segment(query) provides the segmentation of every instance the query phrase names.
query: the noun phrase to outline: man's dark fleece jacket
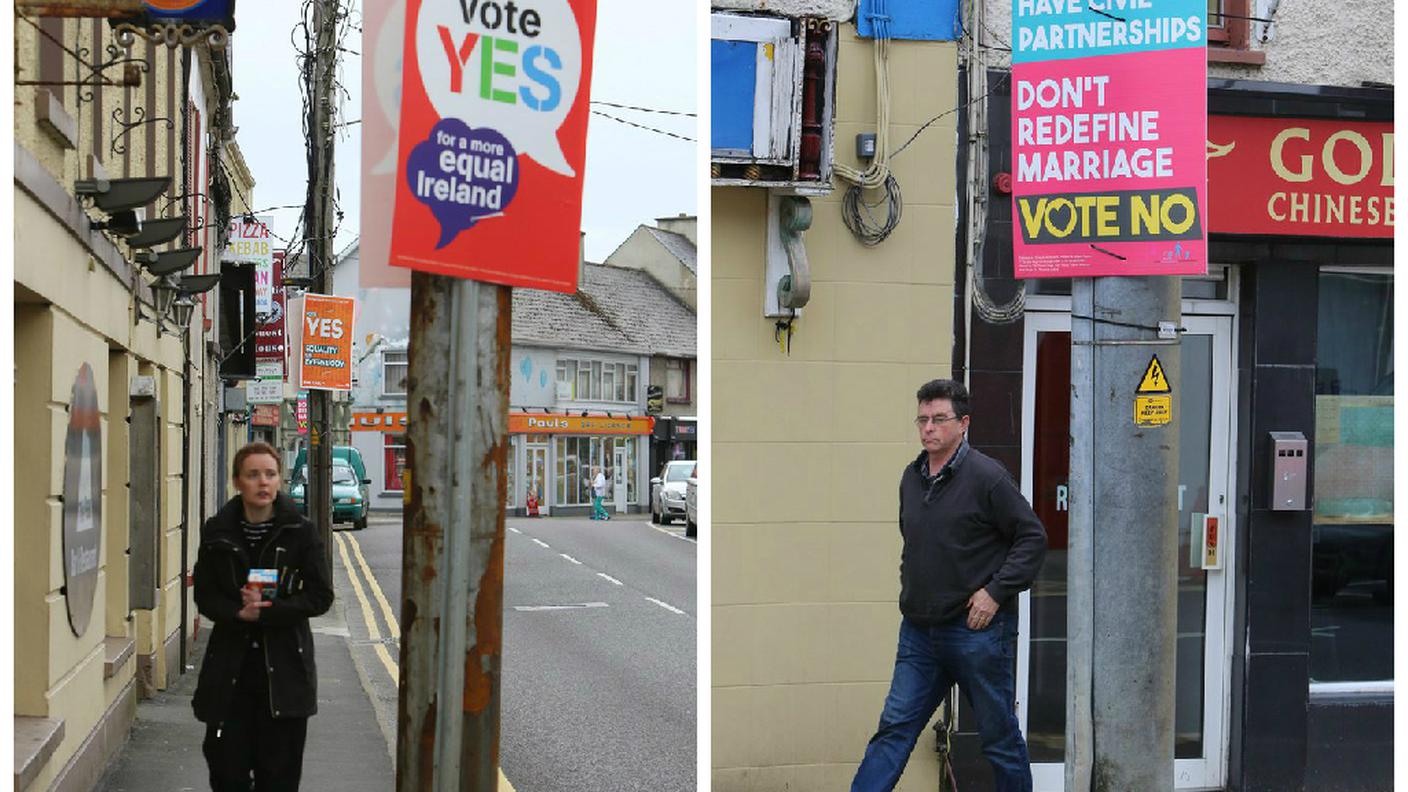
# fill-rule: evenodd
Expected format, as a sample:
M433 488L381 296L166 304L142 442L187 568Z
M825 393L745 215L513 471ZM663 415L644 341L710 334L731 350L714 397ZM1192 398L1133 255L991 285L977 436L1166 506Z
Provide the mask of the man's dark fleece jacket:
M904 617L919 626L932 626L965 614L968 600L981 587L1006 611L1016 609L1016 594L1032 585L1044 559L1047 543L1044 528L1002 464L973 449L964 441L951 460L935 475L929 475L927 451L905 468L900 485L900 528L903 538L900 608Z

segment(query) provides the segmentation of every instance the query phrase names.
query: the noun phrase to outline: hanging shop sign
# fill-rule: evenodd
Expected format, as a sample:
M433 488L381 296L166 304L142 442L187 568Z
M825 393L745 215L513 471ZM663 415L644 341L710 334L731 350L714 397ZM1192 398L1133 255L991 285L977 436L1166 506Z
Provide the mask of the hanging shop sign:
M648 416L587 416L559 414L526 414L510 413L509 418L509 434L558 434L647 435L652 432L655 419Z
M397 177L397 132L400 114L402 48L405 36L405 0L363 0L361 15L363 30L363 51L361 79L363 102L360 128L362 137L360 152L361 190L358 253L358 277L361 288L410 288L410 269L389 266L392 213L385 210L395 200Z
M402 433L408 428L408 414L404 412L354 412L349 428L353 431L374 431L398 433Z
M309 422L308 391L299 391L297 398L295 412L295 419L298 433L302 435L308 434L309 430Z
M282 365L281 361L257 361L256 366L256 379L245 381L246 399L247 404L274 404L283 402L283 393L284 383Z
M596 0L532 0L520 5L489 0L407 0L402 51L395 199L389 260L395 266L502 284L568 292L576 291L588 107Z
M197 27L218 25L231 32L235 30L235 0L145 0L144 5L145 15L154 22L173 23Z
M250 420L251 425L259 426L276 427L280 425L280 406L276 404L255 404L251 407Z
M257 365L267 362L277 363L279 376L284 374L286 342L285 324L286 308L286 297L283 282L283 273L286 252L282 250L274 250L272 257L272 291L271 310L265 314L260 315L256 325L255 357Z
M354 298L309 293L304 295L302 315L300 324L301 332L299 360L300 370L299 386L306 389L338 390L351 391L352 365L352 339Z
M80 636L86 631L94 603L99 567L102 520L102 441L100 415L93 371L87 362L80 367L72 388L64 451L65 459L63 485L62 541L65 598L70 625L75 635Z
M252 264L254 268L255 314L266 315L272 312L275 286L273 268L274 252L270 233L266 222L252 218L236 217L229 222L228 240L221 261Z
M1394 134L1391 122L1224 116L1212 116L1207 139L1210 231L1217 233L1318 236L1392 239L1394 232Z
M1199 0L1121 0L1118 11L1104 11L1115 4L1064 0L1016 0L1013 15L1012 94L1014 273L1017 278L1119 275L1192 275L1206 272L1206 5Z
M663 412L664 402L663 387L659 385L648 385L646 397L647 411L652 414L658 414Z

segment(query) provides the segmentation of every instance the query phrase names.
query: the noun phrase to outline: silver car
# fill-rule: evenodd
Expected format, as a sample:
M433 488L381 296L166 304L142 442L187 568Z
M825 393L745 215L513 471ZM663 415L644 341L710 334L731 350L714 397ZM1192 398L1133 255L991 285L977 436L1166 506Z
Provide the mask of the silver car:
M685 517L685 506L686 484L696 465L695 460L678 460L665 463L659 476L651 479L651 513L652 523L667 524L677 517L681 518Z
M698 516L697 505L697 496L699 471L697 465L687 482L686 493L686 537L697 537Z

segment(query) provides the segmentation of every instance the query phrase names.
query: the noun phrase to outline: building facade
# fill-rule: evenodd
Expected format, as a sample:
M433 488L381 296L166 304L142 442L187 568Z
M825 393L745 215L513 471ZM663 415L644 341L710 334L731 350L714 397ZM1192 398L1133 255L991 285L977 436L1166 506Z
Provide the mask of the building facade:
M1391 31L1371 5L1223 1L1210 7L1208 163L1209 272L1182 280L1182 384L1174 400L1180 425L1178 614L1175 769L1177 788L1242 790L1383 789L1392 787L1392 526L1393 92ZM1031 748L1038 790L1059 790L1064 780L1065 679L1064 560L1067 547L1071 293L1067 279L1011 280L1011 200L993 190L982 230L960 222L959 256L982 234L977 282L996 309L1017 308L997 320L993 310L972 303L954 319L953 332L966 356L954 366L979 403L1012 405L999 421L974 419L970 440L1013 470L1048 529L1050 548L1040 579L1023 597L1018 658L1018 714ZM958 186L965 205L971 185L992 185L1012 171L1008 76L1001 49L987 49L987 66L986 170ZM1272 499L1278 437L1303 437L1308 474L1303 507L1288 508ZM1199 513L1217 516L1223 564L1210 570L1190 561L1190 520ZM960 779L986 777L975 730L961 709L954 750ZM1011 3L988 3L983 44L1000 47L992 32L1009 30ZM960 174L976 152L966 146L960 153ZM970 117L964 117L959 137L967 140Z
M695 370L695 314L646 271L582 263L579 291L574 295L515 288L513 298L507 507L511 515L583 515L591 509L590 472L593 467L605 468L614 485L607 504L620 513L649 511L650 441L656 421L648 397L656 363L692 376ZM356 297L360 308L355 324L354 389L351 395L350 443L358 448L367 464L373 509L400 510L404 492L410 289L359 286L360 248L354 248L341 258L333 275L334 293ZM694 395L673 403L679 414L694 415Z
M715 3L713 97L711 462L712 602L712 778L716 790L846 789L879 718L889 686L899 623L897 565L901 547L894 498L901 470L914 457L913 396L920 383L953 371L954 261L957 55L952 28L953 5L933 4L931 17L890 43L883 59L852 2ZM857 158L856 135L878 131L877 67L888 71L889 168L903 201L902 215L882 243L868 246L848 226L848 182L826 175L842 166L863 170L869 161ZM796 65L790 93L742 104L770 47ZM923 739L898 789L933 790L941 783L931 737ZM810 299L796 312L778 306L778 280L810 278ZM799 127L764 141L762 117L783 118L794 100ZM799 236L806 261L788 256L783 223L797 229L809 209L810 225ZM810 200L784 211L780 206L800 196ZM886 219L882 197L876 222Z
M79 57L118 50L107 19L39 17L22 10L15 15L14 238L15 386L14 618L14 676L16 789L90 790L124 740L139 698L166 687L182 672L198 619L187 583L202 520L220 505L221 480L219 393L218 292L200 293L189 315L167 306L178 286L155 278L142 251L165 255L189 248L195 257L174 279L192 291L200 275L220 273L219 257L234 192L252 190L252 178L227 164L238 161L230 115L232 47L213 49L205 40L183 50L135 39L125 86L120 67L96 74ZM157 196L140 202L141 187L122 179L169 179ZM179 217L187 221L153 244L158 219ZM139 204L140 215L124 214L124 202Z

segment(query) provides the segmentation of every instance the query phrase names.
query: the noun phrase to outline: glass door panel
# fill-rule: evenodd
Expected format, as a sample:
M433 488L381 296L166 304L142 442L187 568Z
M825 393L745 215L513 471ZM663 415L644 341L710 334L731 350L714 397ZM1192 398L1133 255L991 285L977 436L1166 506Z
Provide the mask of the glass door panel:
M533 490L538 496L540 512L546 516L549 512L547 500L548 486L548 448L544 445L529 445L525 447L526 461L525 467L527 488Z
M1225 594L1223 572L1207 572L1190 560L1194 514L1214 514L1220 518L1225 569L1230 567L1230 524L1225 510L1230 446L1230 320L1222 317L1184 317L1188 331L1182 339L1182 373L1173 393L1180 424L1177 627L1175 711L1175 754L1180 788L1208 788L1222 783L1222 692L1225 673ZM1070 431L1069 403L1071 350L1068 315L1028 315L1028 403L1025 410L1030 463L1024 483L1034 508L1047 530L1049 546L1045 564L1029 593L1023 595L1022 644L1019 648L1019 711L1026 733L1038 791L1062 789L1064 769L1066 686L1068 499Z

